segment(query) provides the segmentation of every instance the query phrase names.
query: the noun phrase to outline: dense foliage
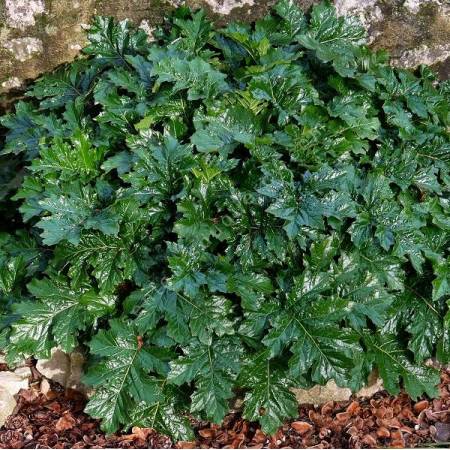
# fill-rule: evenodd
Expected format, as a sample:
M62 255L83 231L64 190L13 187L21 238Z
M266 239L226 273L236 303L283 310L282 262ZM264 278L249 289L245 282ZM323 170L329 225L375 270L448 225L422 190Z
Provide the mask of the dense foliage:
M243 415L261 422L265 431L273 434L283 419L296 415L296 402L290 388L334 381L355 390L363 385L372 369L377 368L391 394L403 387L414 397L436 394L437 372L422 363L430 356L449 362L450 191L449 84L437 82L431 70L423 66L415 73L389 67L384 52L371 53L363 44L364 31L354 19L337 18L333 6L320 3L306 17L291 0L281 0L270 15L252 25L235 23L216 31L201 11L194 13L182 7L155 33L156 42L148 43L146 33L108 18L97 18L90 29L86 57L41 78L27 92L28 99L17 104L15 113L1 118L7 132L2 153L0 206L4 219L0 236L1 345L12 364L30 355L45 359L56 345L68 353L80 345L90 356L86 382L96 388L86 412L103 420L104 430L111 431L134 424L154 427L183 440L191 437L186 412L220 423L234 395L244 396Z

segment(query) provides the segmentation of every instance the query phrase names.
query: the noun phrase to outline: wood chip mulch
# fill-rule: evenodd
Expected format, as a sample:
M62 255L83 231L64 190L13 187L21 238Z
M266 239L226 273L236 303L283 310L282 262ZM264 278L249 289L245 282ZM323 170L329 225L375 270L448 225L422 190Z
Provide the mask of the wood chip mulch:
M220 427L206 422L193 421L197 441L174 443L166 436L157 433L151 429L133 428L129 434L107 436L100 430L99 423L82 412L86 401L82 394L73 390L65 390L46 380L39 385L20 391L17 397L18 404L14 413L0 430L0 448L222 448L366 448L389 447L399 448L443 445L450 440L450 370L441 372L440 399L424 399L414 402L404 393L393 397L382 391L369 398L352 399L347 402L329 402L319 407L304 405L299 408L299 416L296 420L285 423L273 437L266 436L256 424L243 420L238 412L228 415Z

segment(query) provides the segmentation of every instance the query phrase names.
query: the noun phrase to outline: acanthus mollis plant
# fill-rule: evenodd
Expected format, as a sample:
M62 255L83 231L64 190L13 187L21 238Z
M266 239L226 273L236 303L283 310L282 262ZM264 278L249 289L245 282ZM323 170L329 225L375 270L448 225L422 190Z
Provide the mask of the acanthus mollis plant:
M243 396L243 417L261 423L265 432L273 434L284 419L295 416L298 408L291 387L335 382L355 390L363 385L372 369L377 368L388 391L395 394L402 386L413 397L437 395L438 372L423 363L428 357L449 362L450 191L449 84L438 82L433 72L423 65L415 73L390 67L383 52L373 53L363 44L365 33L356 20L336 16L330 4L315 5L308 17L289 0L281 0L270 14L253 25L234 23L216 30L202 13L178 8L149 44L143 31L107 18L97 18L90 29L86 57L39 79L16 106L16 112L1 119L8 131L2 154L22 161L26 171L21 183L5 183L4 197L19 209L24 225L17 233L8 228L0 236L1 345L11 364L27 357L47 358L54 346L68 352L81 345L90 358L85 381L96 389L85 410L99 419L108 433L134 425L154 427L179 439L193 438L186 413L220 423L236 393Z

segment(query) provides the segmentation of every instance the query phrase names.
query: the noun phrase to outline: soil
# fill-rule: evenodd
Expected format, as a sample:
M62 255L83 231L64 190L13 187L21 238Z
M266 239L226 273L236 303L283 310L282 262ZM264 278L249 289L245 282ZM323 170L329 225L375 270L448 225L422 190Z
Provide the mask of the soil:
M441 371L440 398L432 400L425 398L413 401L403 392L394 397L383 391L369 398L353 398L346 402L329 402L321 406L307 405L300 406L298 419L285 423L274 436L266 436L256 424L242 419L238 411L228 415L220 426L191 418L197 440L190 442L174 442L168 437L147 428L133 428L129 434L106 435L101 431L99 422L82 413L87 399L80 392L64 389L58 384L45 379L31 382L29 389L20 391L17 395L17 407L0 431L0 448L243 448L354 448L448 446L450 439L450 371Z

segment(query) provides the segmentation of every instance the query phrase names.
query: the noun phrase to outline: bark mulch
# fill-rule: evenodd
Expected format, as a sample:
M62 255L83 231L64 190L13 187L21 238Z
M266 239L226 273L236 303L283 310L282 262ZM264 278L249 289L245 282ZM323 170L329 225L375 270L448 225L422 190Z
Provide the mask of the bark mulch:
M15 411L0 430L0 448L298 448L338 448L417 447L443 445L450 440L450 371L441 371L440 399L423 399L414 403L404 392L397 396L391 396L382 391L369 398L352 399L347 402L329 402L319 407L304 405L299 408L299 416L296 420L285 423L273 437L266 436L256 424L243 420L238 412L228 415L221 426L193 420L197 441L174 443L166 436L157 433L151 429L133 428L129 434L107 436L100 430L99 423L82 412L86 401L82 394L73 390L65 390L55 383L45 380L38 384L34 384L27 390L21 390L17 396L18 404Z

